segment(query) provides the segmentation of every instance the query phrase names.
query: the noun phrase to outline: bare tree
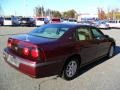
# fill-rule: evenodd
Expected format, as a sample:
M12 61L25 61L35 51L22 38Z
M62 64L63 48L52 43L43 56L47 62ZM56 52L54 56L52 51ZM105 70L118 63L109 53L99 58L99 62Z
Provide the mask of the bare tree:
M116 19L120 19L120 12L119 8L114 8L116 9L111 9L110 11L110 8L107 14L107 18L111 20Z
M98 15L99 19L103 20L107 18L106 15L105 11L101 8L98 8Z
M44 8L43 6L39 6L35 7L34 11L36 16L44 16L45 13Z
M63 18L75 18L76 11L73 9L71 10L70 10L63 12Z

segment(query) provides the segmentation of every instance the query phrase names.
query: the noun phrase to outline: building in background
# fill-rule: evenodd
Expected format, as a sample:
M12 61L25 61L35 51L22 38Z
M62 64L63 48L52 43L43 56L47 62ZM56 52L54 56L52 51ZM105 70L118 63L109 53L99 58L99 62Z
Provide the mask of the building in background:
M92 14L82 13L84 14L79 14L77 20L78 18L78 22L81 21L85 21L98 20L99 19L97 14Z

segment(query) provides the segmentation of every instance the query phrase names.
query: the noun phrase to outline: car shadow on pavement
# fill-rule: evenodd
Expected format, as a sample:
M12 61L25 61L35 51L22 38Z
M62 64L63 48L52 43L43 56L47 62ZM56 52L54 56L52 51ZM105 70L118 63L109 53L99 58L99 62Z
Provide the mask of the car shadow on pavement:
M106 61L110 59L106 57L103 58L98 60L94 62L83 67L78 70L78 73L76 77L74 78L76 78L83 74L89 70L100 64L101 64ZM118 55L120 52L120 46L116 46L115 53L114 57L115 56Z
M115 55L119 54L120 52L120 46L116 46L115 49Z

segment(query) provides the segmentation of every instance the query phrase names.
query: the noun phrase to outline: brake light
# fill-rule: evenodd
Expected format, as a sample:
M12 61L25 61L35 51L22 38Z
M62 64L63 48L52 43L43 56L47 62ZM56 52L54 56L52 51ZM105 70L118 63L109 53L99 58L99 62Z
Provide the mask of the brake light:
M8 39L7 47L11 48L12 44L12 39Z
M34 48L36 49L32 49L31 52L31 56L34 58L38 58L39 57L39 53L38 49Z
M21 51L23 51L23 55L27 58L29 58L35 60L41 59L42 60L46 60L46 56L44 51L41 47L41 49L38 49L38 46L34 44L26 42L20 41L20 44L19 45L23 46L23 50Z
M28 48L24 48L23 51L24 55L27 55L25 56L29 55L29 49Z

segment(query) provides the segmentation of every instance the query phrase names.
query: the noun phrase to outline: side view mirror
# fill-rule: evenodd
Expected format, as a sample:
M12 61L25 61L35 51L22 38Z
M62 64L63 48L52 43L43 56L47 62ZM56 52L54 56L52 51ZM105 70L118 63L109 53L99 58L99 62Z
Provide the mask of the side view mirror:
M105 35L104 34L105 38L109 38L109 35Z

